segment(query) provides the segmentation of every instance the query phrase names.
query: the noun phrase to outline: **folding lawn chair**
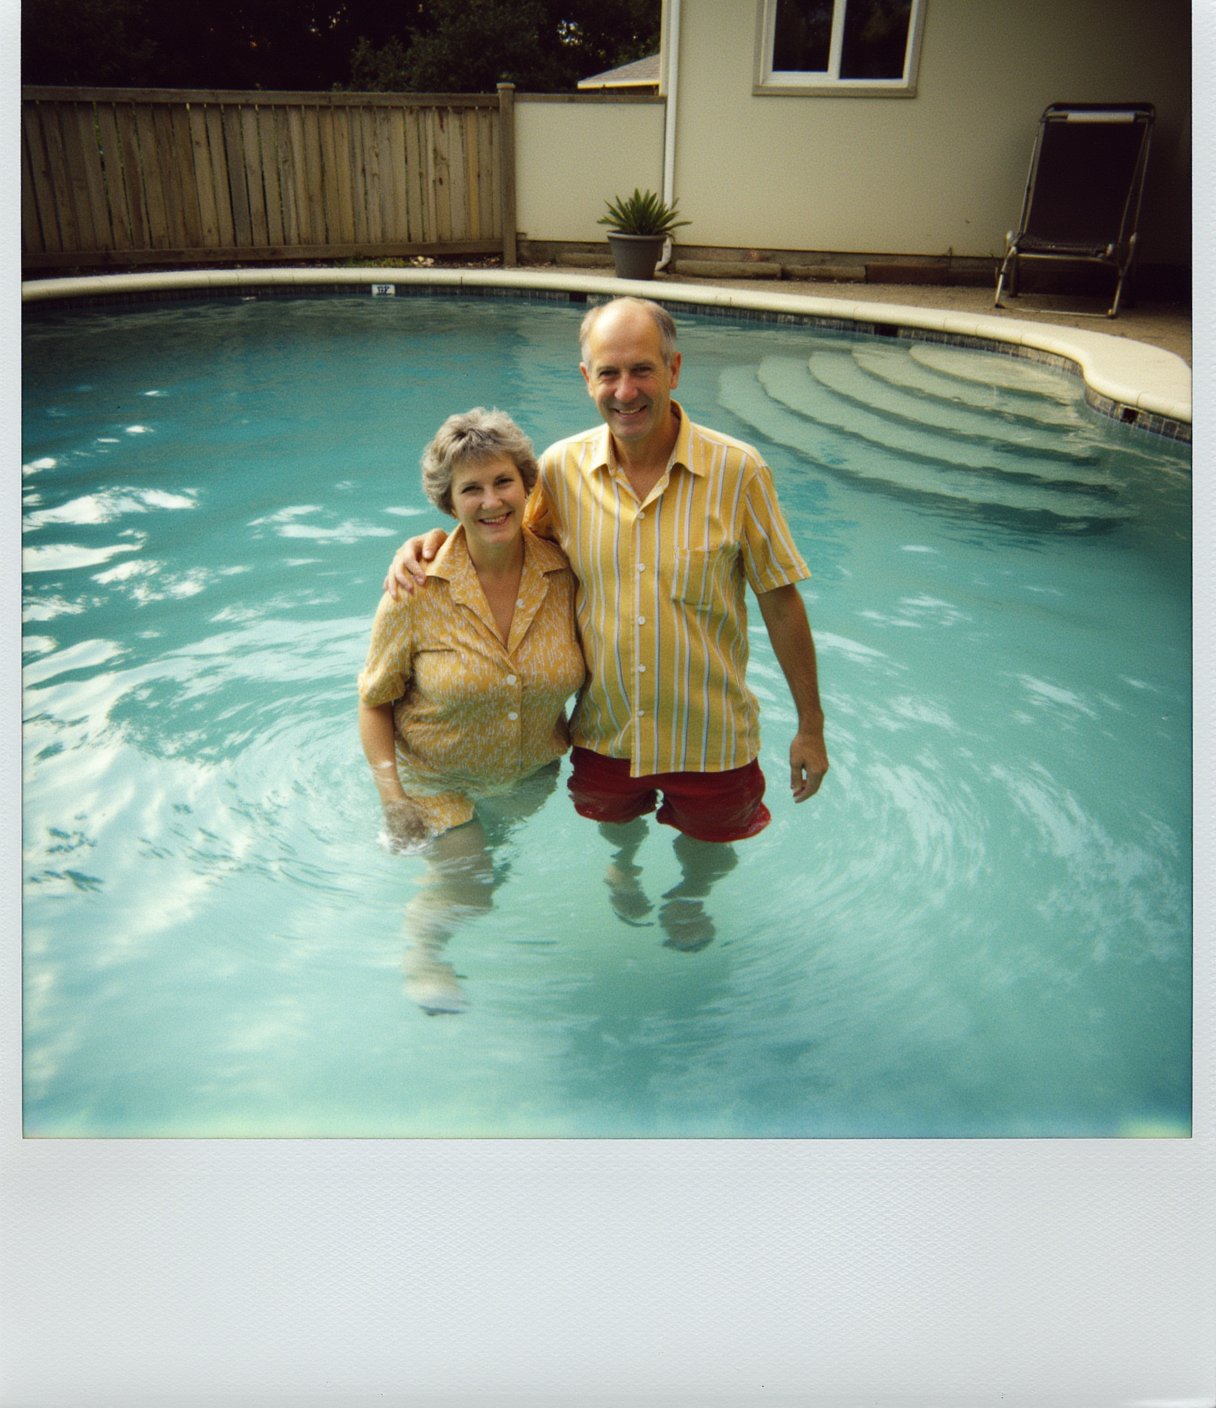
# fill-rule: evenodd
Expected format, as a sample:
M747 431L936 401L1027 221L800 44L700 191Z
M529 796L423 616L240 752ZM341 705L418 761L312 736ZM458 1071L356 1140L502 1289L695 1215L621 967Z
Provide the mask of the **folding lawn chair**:
M1138 221L1155 109L1148 103L1129 104L1053 104L1044 110L1032 155L1018 231L1006 234L1006 252L998 275L995 302L999 308L1007 281L1009 297L1017 297L1021 261L1098 264L1114 271L1116 279L1113 301L1105 316L1115 317L1135 259Z

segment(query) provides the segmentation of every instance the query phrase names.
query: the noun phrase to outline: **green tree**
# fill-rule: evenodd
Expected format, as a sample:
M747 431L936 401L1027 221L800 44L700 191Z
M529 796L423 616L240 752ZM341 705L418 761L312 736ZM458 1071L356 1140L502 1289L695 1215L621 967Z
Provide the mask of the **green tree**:
M159 44L149 32L150 21L148 0L42 0L23 6L21 20L22 82L36 84L123 86L151 86L159 82Z
M28 0L22 18L22 76L24 83L204 88L325 90L341 85L363 90L492 91L499 81L510 81L526 91L571 91L580 78L658 49L659 0L208 0Z
M351 52L350 87L358 90L468 92L492 92L499 82L513 82L520 90L536 92L571 91L583 77L659 51L660 0L460 0L431 0L419 8L419 23L411 39L394 34L377 45L363 36Z

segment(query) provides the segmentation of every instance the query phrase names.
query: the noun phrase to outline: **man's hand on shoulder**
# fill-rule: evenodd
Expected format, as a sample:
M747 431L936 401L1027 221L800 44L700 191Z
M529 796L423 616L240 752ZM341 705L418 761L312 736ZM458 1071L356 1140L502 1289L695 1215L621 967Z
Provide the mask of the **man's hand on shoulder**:
M397 551L383 584L383 591L396 601L413 594L426 581L425 564L433 560L446 539L447 535L443 529L432 529L425 534L413 536Z

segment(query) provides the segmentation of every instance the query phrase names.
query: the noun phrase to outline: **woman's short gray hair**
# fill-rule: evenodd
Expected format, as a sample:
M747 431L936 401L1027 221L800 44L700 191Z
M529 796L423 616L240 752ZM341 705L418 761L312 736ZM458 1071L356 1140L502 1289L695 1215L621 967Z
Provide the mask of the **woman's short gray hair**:
M470 465L478 465L504 457L512 461L518 470L526 490L530 491L537 480L538 466L532 442L507 414L498 410L480 407L448 417L422 454L422 486L429 500L442 511L454 516L451 491L453 477L458 470Z

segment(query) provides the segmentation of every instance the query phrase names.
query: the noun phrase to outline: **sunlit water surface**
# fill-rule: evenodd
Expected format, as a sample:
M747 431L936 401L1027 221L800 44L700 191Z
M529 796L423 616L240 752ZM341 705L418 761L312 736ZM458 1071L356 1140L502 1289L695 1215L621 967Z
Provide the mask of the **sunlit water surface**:
M469 922L446 949L470 1005L461 1016L426 1016L404 992L405 909L424 864L378 845L378 808L355 735L355 683L386 562L403 536L436 521L417 485L419 451L446 413L480 403L509 408L540 446L594 419L576 370L577 307L491 300L350 298L244 301L34 314L25 341L24 1083L27 1134L66 1136L1065 1136L1187 1133L1190 1115L1189 463L1184 449L1097 417L1067 374L976 352L923 431L907 415L963 370L901 344L683 315L681 399L692 415L763 446L814 579L803 586L818 644L833 769L818 798L795 809L785 787L791 703L756 616L751 681L762 702L772 824L713 893L717 942L691 955L664 946L659 927L624 925L608 905L606 844L558 790L503 846L496 909ZM670 830L653 826L640 858L653 900L676 880ZM830 385L856 366L903 384L881 394ZM824 431L826 385L867 437ZM980 465L934 468L924 434L939 434L946 459L981 447ZM1046 461L1002 462L1004 436L1045 448ZM891 398L896 430L883 448L870 403Z

